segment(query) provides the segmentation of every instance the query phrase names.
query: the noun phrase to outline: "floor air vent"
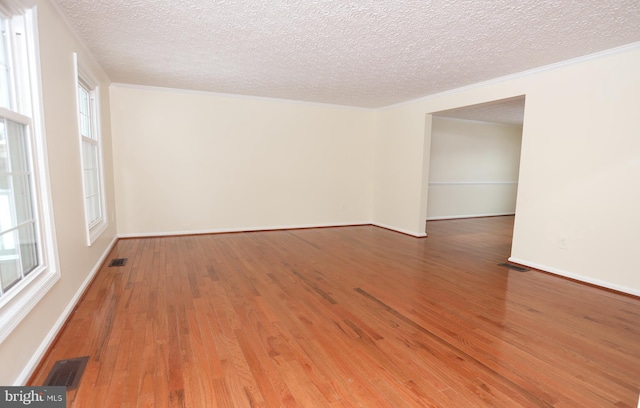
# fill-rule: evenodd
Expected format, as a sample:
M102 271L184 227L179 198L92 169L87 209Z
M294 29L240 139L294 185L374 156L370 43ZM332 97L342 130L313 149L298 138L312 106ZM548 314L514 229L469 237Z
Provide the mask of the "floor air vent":
M123 266L126 264L127 258L117 258L110 261L109 267L116 267Z
M497 265L500 266L502 266L520 272L525 272L531 270L529 269L515 265L508 263L501 263Z
M89 356L57 361L54 365L43 386L63 386L67 387L67 390L73 390L77 388L89 358Z

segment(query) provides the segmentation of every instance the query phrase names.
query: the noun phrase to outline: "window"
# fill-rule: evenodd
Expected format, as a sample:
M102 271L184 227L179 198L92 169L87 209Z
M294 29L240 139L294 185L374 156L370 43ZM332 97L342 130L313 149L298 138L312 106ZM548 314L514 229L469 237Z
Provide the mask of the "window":
M37 54L35 9L23 10L7 7L3 1L0 5L0 239L0 343L44 295L59 278L59 272L54 237L54 227L49 197L45 142L41 116Z
M6 114L0 120L0 292L4 293L34 270L38 265L38 246L36 228L37 221L33 209L33 199L31 182L33 175L29 165L29 158L27 140L27 129L28 123L8 119Z
M85 216L87 240L88 245L92 245L100 234L106 229L107 225L104 197L104 188L99 113L99 89L98 82L78 64L76 55L77 83L78 125L81 149Z

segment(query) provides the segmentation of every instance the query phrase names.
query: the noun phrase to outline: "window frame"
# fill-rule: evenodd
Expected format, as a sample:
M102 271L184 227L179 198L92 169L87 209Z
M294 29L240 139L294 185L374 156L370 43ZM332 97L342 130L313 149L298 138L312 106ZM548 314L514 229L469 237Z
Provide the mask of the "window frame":
M22 15L25 29L25 46L22 63L26 62L26 66L22 66L21 78L16 74L12 74L10 81L16 89L13 95L14 109L0 108L0 114L5 118L25 125L25 131L30 147L30 162L33 179L31 189L34 215L36 219L39 255L38 259L39 265L31 272L9 288L0 298L0 344L8 337L13 330L39 302L61 277L56 242L55 226L51 196L46 143L41 92L40 58L38 42L37 7L20 7L20 2L0 3L0 14L9 21ZM17 58L14 52L11 59Z
M101 128L100 101L100 84L91 73L92 72L79 63L77 52L74 54L76 109L78 121L78 136L81 160L81 169L83 198L84 220L87 246L91 246L108 227L107 206L106 208L103 155ZM89 220L90 212L87 206L87 183L85 171L87 160L84 153L83 142L94 143L97 149L97 155L96 159L98 183L98 198L100 209L100 216L94 221ZM83 87L89 94L90 101L89 106L90 125L91 131L95 138L87 137L82 134L82 127L80 113L80 105L79 88Z

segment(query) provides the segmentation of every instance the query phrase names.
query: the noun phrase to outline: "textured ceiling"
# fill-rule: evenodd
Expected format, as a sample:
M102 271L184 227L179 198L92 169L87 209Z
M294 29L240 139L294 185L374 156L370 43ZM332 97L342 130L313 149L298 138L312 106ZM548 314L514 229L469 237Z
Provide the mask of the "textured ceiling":
M512 98L495 101L453 109L433 113L434 116L459 119L500 123L521 126L523 125L525 102L525 96Z
M401 102L635 42L640 41L640 0L477 0L180 0L54 0L107 73L113 82L298 100L375 108Z

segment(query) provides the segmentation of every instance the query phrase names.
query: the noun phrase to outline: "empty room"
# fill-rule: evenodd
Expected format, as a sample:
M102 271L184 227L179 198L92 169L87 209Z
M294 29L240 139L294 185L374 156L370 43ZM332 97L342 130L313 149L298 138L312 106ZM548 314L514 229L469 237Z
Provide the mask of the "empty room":
M36 407L639 407L640 383L640 215L640 4L637 0L587 1L400 1L0 0L0 313L0 406L27 402Z

